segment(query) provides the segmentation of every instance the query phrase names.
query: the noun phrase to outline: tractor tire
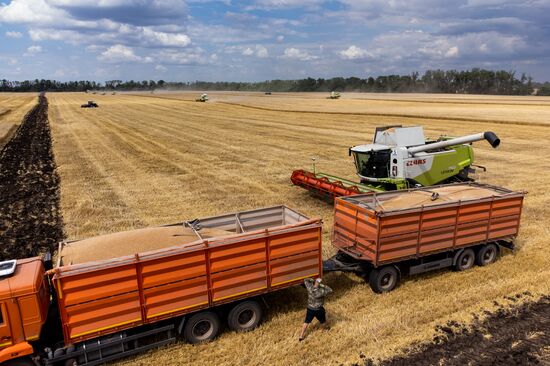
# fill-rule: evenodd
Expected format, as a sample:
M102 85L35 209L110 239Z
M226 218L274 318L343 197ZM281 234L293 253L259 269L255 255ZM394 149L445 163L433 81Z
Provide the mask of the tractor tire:
M262 308L260 304L256 301L252 300L247 300L239 303L233 307L230 311L228 315L228 325L231 330L241 332L246 332L256 328L262 320L263 314Z
M469 269L472 268L475 262L475 254L473 250L474 249L468 248L463 251L458 257L454 266L454 270L457 271L464 271Z
M400 275L398 270L394 265L390 265L380 268L372 269L369 275L369 284L372 290L376 293L386 293L391 291L397 287L400 281Z
M497 246L494 244L488 244L481 247L477 252L475 261L477 265L481 266L485 266L494 263L498 258L499 251Z
M202 343L211 341L218 335L220 328L220 321L218 315L210 311L205 311L192 315L185 324L183 333L184 337L189 343L194 344Z

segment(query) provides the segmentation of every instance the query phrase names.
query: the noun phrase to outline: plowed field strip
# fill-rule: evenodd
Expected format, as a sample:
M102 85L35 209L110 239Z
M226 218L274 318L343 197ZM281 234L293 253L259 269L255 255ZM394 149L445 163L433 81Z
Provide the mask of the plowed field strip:
M46 98L41 96L37 105L28 113L12 139L8 142L0 153L0 244L0 260L23 258L37 255L42 251L49 250L53 252L59 241L63 239L63 229L61 215L59 209L59 182L52 150L50 130L47 116L48 106Z
M439 331L434 343L424 346L408 355L380 362L380 366L416 365L432 365L436 364L453 366L472 365L515 365L548 364L547 352L550 345L550 297L546 296L535 302L528 302L517 307L501 308L491 314L483 321L478 321L469 329L461 326L455 322L450 322L447 326L438 327Z

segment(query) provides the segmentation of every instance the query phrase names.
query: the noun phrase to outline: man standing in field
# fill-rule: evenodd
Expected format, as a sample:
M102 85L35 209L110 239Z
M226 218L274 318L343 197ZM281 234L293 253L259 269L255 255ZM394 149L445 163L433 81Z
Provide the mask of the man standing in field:
M323 284L321 277L314 280L309 278L304 280L304 284L308 292L308 297L306 314L299 340L301 341L305 338L305 333L311 321L315 318L327 329L330 329L326 323L326 314L323 304L324 306L325 297L332 292L331 288Z

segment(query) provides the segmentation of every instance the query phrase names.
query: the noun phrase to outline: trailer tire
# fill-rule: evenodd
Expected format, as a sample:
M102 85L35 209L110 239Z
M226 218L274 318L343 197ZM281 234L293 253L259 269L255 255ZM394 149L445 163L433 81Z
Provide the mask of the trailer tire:
M469 269L472 268L475 262L475 257L476 257L474 252L473 249L469 248L461 252L458 256L456 262L454 266L455 271L464 271Z
M228 325L231 330L241 332L246 332L251 330L257 327L261 321L263 316L262 306L256 301L252 300L248 300L239 303L233 307L230 311L228 315Z
M488 244L483 246L477 251L476 258L476 264L480 266L485 266L495 262L498 258L499 253L498 248L495 244Z
M379 268L372 269L369 275L369 284L372 290L376 293L383 293L390 292L398 286L400 279L399 271L395 266L391 265Z
M213 340L218 334L220 327L220 321L218 315L210 311L205 311L193 315L187 320L184 329L184 337L189 343L194 344L206 342Z

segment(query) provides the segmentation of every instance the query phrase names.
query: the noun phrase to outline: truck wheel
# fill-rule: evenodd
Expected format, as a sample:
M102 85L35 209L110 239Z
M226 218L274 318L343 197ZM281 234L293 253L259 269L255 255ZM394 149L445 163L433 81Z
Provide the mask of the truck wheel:
M474 251L470 248L468 248L463 251L458 257L456 262L454 268L457 271L464 271L473 267L475 260L475 255Z
M479 250L476 255L476 264L480 266L484 266L492 263L496 261L498 257L498 249L496 245L494 244L488 244L483 246L479 249Z
M184 336L189 343L194 344L210 341L216 337L219 331L220 325L219 317L214 312L206 311L195 314L189 318L185 325Z
M230 329L235 331L244 332L249 331L257 327L261 320L263 315L262 309L260 305L257 301L251 300L242 302L234 306L230 311L228 315L228 324Z
M384 293L392 291L399 283L399 273L396 267L392 265L372 270L369 275L369 284L372 290L376 293Z

